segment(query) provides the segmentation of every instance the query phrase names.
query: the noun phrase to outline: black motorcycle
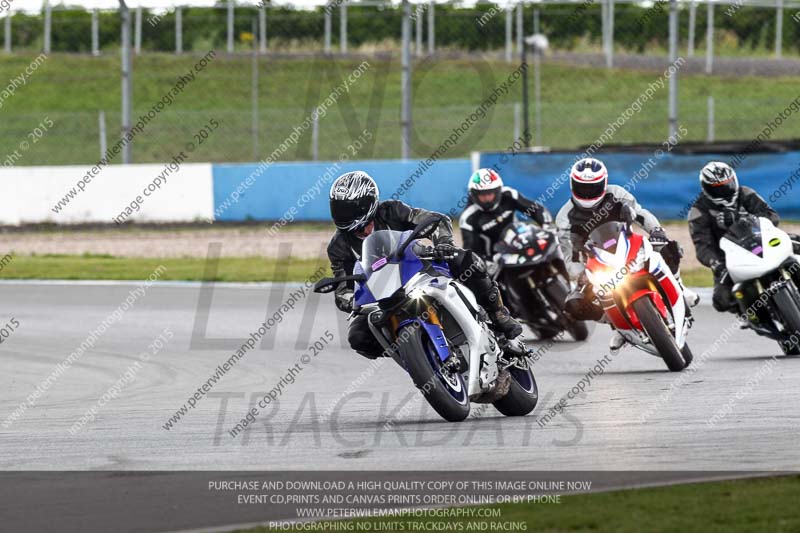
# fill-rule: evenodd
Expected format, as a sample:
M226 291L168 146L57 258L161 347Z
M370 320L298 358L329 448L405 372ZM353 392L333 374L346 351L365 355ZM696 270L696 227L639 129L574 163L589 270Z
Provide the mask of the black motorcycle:
M503 299L512 314L526 324L542 339L551 339L566 331L578 342L588 339L589 331L586 322L573 320L564 310L565 302L570 290L569 278L563 255L555 232L525 222L517 221L508 226L502 234L501 240L494 245L494 258L493 277L499 285Z

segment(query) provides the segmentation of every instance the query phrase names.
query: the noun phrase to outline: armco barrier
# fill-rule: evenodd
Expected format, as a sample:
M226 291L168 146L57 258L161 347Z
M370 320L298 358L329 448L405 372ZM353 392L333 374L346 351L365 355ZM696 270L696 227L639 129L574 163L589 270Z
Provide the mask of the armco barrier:
M310 163L277 163L268 167L258 176L257 165L243 164L213 165L215 219L225 221L262 220L278 220L284 218L302 221L326 220L330 218L328 195L332 181L340 174L354 170L364 170L377 180L383 200L393 196L409 204L435 210L449 210L463 196L470 173L470 161L465 159L435 161L428 170L415 175L420 162L398 160L337 163L328 162ZM250 176L257 176L247 188L243 186ZM238 201L230 201L238 195ZM405 190L400 192L406 182Z
M164 169L164 165L155 164L139 165L111 165L104 167L79 191L56 213L53 209L84 176L90 167L78 166L48 167L18 167L0 168L0 224L8 225L49 222L58 224L79 223L110 223L139 195L144 197L139 209L128 218L135 222L190 222L211 217L213 205L211 164L185 164L166 177L166 183L146 197L142 192Z
M668 153L659 158L651 152L637 153L604 153L597 156L607 165L611 183L626 187L635 195L639 202L662 220L685 219L690 204L700 192L698 180L699 171L708 160L731 161L731 154L676 155ZM519 189L522 194L535 199L543 198L548 208L555 213L570 197L568 175L571 165L575 162L576 152L554 153L520 153L512 157L499 153L479 153L473 159L474 165L485 167L496 166L505 183ZM785 218L800 219L800 151L790 151L779 153L751 154L735 168L741 183L754 189ZM563 174L568 179L553 192L547 189ZM781 189L784 193L772 194ZM654 164L647 163L651 157Z

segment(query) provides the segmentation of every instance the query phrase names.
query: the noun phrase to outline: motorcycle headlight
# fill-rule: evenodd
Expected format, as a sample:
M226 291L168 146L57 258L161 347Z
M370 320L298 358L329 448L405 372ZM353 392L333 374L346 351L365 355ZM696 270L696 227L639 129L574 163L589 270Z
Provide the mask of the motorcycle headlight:
M592 272L587 270L587 276L595 289L614 287L619 281L619 275L617 270L607 270L599 272Z

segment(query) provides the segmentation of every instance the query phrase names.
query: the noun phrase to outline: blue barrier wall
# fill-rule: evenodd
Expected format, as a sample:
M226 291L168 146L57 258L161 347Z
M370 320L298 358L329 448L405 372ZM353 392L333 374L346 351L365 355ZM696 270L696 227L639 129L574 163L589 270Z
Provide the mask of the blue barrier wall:
M676 155L666 154L659 158L648 152L605 154L599 156L608 168L611 183L628 187L642 205L664 220L686 218L688 207L699 193L698 174L703 165L711 160L731 161L731 154ZM562 153L540 154L523 153L510 157L501 153L481 154L480 167L492 167L495 163L505 183L518 189L526 196L537 199L545 193L545 204L555 213L570 197L568 180L549 197L548 188L562 173L567 172L575 160L576 153ZM754 189L784 217L800 219L800 152L785 153L752 154L736 167L740 183ZM788 190L794 173L793 190ZM778 190L783 185L783 193Z
M328 193L332 182L339 174L354 170L364 170L377 180L383 199L389 199L418 169L419 161L359 161L340 164L338 169L330 162L309 163L305 162L275 164L267 168L250 187L242 192L237 202L225 203L231 195L258 167L253 164L234 164L214 165L214 202L218 220L227 221L260 220L277 220L285 216L288 210L295 206L294 219L303 221L330 220ZM464 194L464 189L471 171L470 160L463 159L439 160L415 179L409 189L396 197L412 205L434 210L446 211L455 206Z
M224 203L258 166L247 164L213 165L214 203L218 219L223 221L278 220L294 205L296 213L291 216L297 221L329 220L327 195L332 180L343 172L360 169L370 173L378 181L382 198L389 199L392 195L412 205L447 213L459 213L471 167L470 161L465 159L440 160L414 178L419 167L418 161L360 161L341 164L337 170L330 162L309 163L305 162L275 164L266 169L251 186L242 192L237 202ZM685 218L688 207L699 192L698 172L710 160L730 161L730 155L682 155L666 154L659 158L650 153L617 153L601 155L610 172L611 182L622 186L626 184L639 201L662 220ZM783 217L800 219L800 152L749 155L737 168L741 183L757 190ZM480 165L486 167L496 164L505 182L532 199L547 193L553 182L574 163L575 153L528 154L522 153L510 158L501 153L486 153L481 155ZM555 213L569 199L569 185L567 181L549 197L545 196L545 204ZM413 183L400 194L404 182L410 179ZM638 173L638 181L632 181Z

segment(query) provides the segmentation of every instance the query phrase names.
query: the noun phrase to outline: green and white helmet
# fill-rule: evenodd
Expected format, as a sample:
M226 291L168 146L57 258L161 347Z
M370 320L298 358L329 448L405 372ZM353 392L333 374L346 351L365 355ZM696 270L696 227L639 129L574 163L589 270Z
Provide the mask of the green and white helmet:
M468 184L469 195L473 202L481 209L488 212L494 211L500 204L502 197L503 182L501 177L494 169L483 168L476 171L470 178Z

